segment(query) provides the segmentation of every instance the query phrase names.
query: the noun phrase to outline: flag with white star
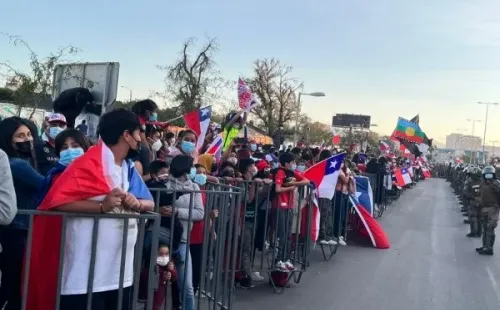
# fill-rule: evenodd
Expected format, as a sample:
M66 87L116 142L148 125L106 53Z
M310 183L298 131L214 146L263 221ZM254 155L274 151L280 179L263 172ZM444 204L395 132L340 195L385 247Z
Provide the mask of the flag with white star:
M345 157L345 153L341 153L335 155L316 164L304 172L304 176L313 183L318 192L318 196L321 198L325 198L332 199L334 195L337 182L341 167Z
M199 150L203 145L204 140L209 128L211 116L211 106L206 106L208 107L201 108L197 110L192 111L184 115L184 119L187 127L194 131L198 137L196 146Z

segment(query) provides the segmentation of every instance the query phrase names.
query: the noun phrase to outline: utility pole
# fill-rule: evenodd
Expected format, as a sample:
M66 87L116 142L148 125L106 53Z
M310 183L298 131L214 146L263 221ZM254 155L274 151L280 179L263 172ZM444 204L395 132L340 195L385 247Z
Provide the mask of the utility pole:
M500 142L500 141L496 140L490 140L490 143L492 143L492 158L494 158L495 154L495 144L499 142Z
M468 122L472 122L472 130L471 135L474 136L475 130L475 123L477 122L481 122L481 120L475 119L467 119Z
M485 142L487 130L488 114L490 105L498 105L498 103L492 102L478 102L479 103L477 104L486 105L485 124L483 139L482 150L483 159L483 163L486 164L485 147Z

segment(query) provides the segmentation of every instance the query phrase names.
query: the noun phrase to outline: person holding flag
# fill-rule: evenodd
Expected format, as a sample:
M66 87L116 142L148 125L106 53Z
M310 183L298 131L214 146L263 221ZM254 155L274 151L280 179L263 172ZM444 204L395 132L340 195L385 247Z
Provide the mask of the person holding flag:
M242 115L246 110L241 110L237 112L233 111L226 116L225 121L222 126L223 128L223 150L224 152L231 147L232 142L238 135L240 131L244 126L246 122L246 112L243 117Z
M101 219L95 222L92 218L71 218L66 221L66 228L63 232L62 218L56 225L48 216L35 217L33 227L32 253L37 253L31 257L28 280L27 309L34 310L55 309L58 269L62 263L62 272L60 310L78 310L87 308L87 292L88 272L91 260L93 227L97 222L98 228L95 262L94 279L92 286L92 309L113 309L117 307L119 287L122 286L123 305L121 309L131 309L129 301L132 293L134 253L138 232L137 221L130 221L128 226L124 228L123 219ZM95 214L112 213L132 213L152 211L154 203L151 195L144 182L135 169L131 159L136 157L139 151L141 140L141 125L136 115L125 109L116 109L105 114L99 119L98 132L102 140L83 155L75 159L54 183L37 209L43 211L52 211ZM125 259L123 283L120 283L121 252L125 251ZM122 248L123 229L128 229L126 247ZM64 251L63 261L59 261L59 252L61 245ZM61 244L61 235L65 234L65 243Z

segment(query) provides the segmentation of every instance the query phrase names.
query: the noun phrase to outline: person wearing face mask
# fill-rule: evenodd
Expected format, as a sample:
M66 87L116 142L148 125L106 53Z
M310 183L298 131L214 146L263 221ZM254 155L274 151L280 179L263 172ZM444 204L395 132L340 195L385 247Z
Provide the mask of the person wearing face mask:
M273 176L274 182L274 187L271 192L272 200L272 222L275 227L277 226L276 236L279 240L279 252L276 261L276 266L278 270L295 270L288 257L289 253L285 253L285 249L290 249L290 243L291 229L293 221L293 213L295 197L295 190L300 186L309 184L309 181L301 174L296 172L297 167L294 154L291 152L281 154L279 158L281 167L276 170Z
M91 145L85 135L79 130L70 128L65 130L58 135L55 140L55 153L59 158L58 164L50 170L44 181L43 189L40 191L39 202L41 202L52 185L73 161L78 158L86 152Z
M482 247L476 249L477 252L482 255L493 255L493 248L495 241L495 229L498 223L500 206L500 182L497 178L495 168L491 166L487 166L482 171L482 175L483 179L479 186L480 197L476 197L475 200L480 203L480 222L483 230L482 239Z
M67 126L66 117L62 114L54 113L49 116L48 122L48 126L41 136L42 144L40 145L35 142L35 147L37 158L37 169L42 175L46 175L58 162L58 158L55 152L55 140L58 134L62 132Z
M172 160L170 167L170 174L165 185L168 190L177 191L180 195L171 201L173 206L161 206L159 211L162 216L173 216L179 219L183 227L183 232L178 250L175 254L178 259L177 263L178 279L178 287L184 299L182 303L184 310L191 310L195 309L194 294L192 279L192 264L190 252L187 242L187 237L191 232L194 222L203 220L204 216L204 209L202 196L200 192L200 187L192 181L196 178L196 169L193 164L193 157L183 154L175 156ZM172 211L175 210L175 215Z
M29 125L28 121L17 117L11 117L5 119L0 122L0 148L7 154L11 171L17 204L17 209L22 210L35 210L37 201L38 191L42 188L44 178L33 167L36 163L36 158L34 158L33 141L36 132L31 131ZM9 225L0 227L0 243L3 249L0 255L0 269L2 273L2 284L0 288L0 305L9 304L8 309L21 309L21 275L24 251L29 223L29 218L25 215L16 215L13 220Z
M205 220L193 223L190 238L190 251L192 259L193 285L195 295L199 289L202 274L203 254L203 250L205 226ZM200 190L204 191L206 182L207 182L209 176L207 170L203 164L201 164L203 154L200 157L200 164L195 164L196 174L193 180L193 182L199 185ZM209 218L209 233L213 239L213 232L212 221L218 217L218 209L214 209L210 211ZM202 194L203 206L205 206L206 200L206 196L204 192Z
M179 155L188 155L192 157L195 164L198 163L198 151L196 148L197 135L193 130L188 129L179 133L176 145L169 153L169 157L174 158Z
M244 181L251 182L246 185L244 189L248 192L243 196L246 197L246 201L242 202L242 214L244 214L245 223L244 224L244 230L240 240L242 251L240 270L236 275L236 281L243 287L247 288L252 286L252 282L257 281L262 281L264 278L257 272L252 272L252 244L255 221L256 213L257 198L258 194L261 190L260 184L262 183L262 179L255 179L258 172L258 170L253 159L249 158L245 158L240 160L238 165L238 169L241 174Z
M153 310L165 309L162 306L166 299L167 295L172 296L172 303L174 303L174 299L179 293L176 286L177 274L174 262L170 254L169 248L167 244L160 244L158 248L156 261L158 276L158 288L154 290L153 297ZM142 269L141 275L139 293L139 298L147 300L148 290L148 280L149 268Z
M150 181L150 173L149 166L152 160L156 160L156 153L161 149L162 145L160 138L160 133L158 129L154 126L146 123L145 127L146 131L145 132L147 144L142 143L137 157L133 159L136 168L138 172L142 177L145 182Z
M98 225L98 233L96 247L99 253L94 257L95 266L91 309L110 309L118 307L118 295L122 296L121 309L125 310L132 309L130 303L134 273L134 257L138 231L137 221L132 220L125 226L123 220L114 218L102 218L98 221L85 217L71 217L64 226L61 218L59 225L52 225L45 216L35 217L33 224L32 252L38 254L32 256L29 265L27 302L27 309L54 309L56 304L58 267L63 266L64 277L60 289L60 310L87 309L87 293L88 271L81 266L88 266L92 260L91 253L94 225ZM136 115L125 109L115 109L102 115L98 125L98 133L101 139L99 143L69 164L66 169L53 184L38 208L39 211L96 214L110 213L117 214L133 214L153 211L153 199L142 179L138 174L131 159L136 156L139 150L141 125ZM56 260L61 247L64 252L73 254L63 256L63 261ZM122 243L123 233L127 232L127 243ZM125 265L121 264L123 252L125 259ZM123 281L118 275L123 274Z

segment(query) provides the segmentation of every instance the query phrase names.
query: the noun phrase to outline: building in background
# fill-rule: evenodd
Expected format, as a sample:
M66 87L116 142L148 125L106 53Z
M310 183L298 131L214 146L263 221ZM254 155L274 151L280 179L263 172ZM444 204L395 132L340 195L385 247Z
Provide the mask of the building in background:
M446 137L446 149L455 149L455 156L462 156L465 151L482 151L482 140L480 137L469 135L465 135L457 133L452 133Z

